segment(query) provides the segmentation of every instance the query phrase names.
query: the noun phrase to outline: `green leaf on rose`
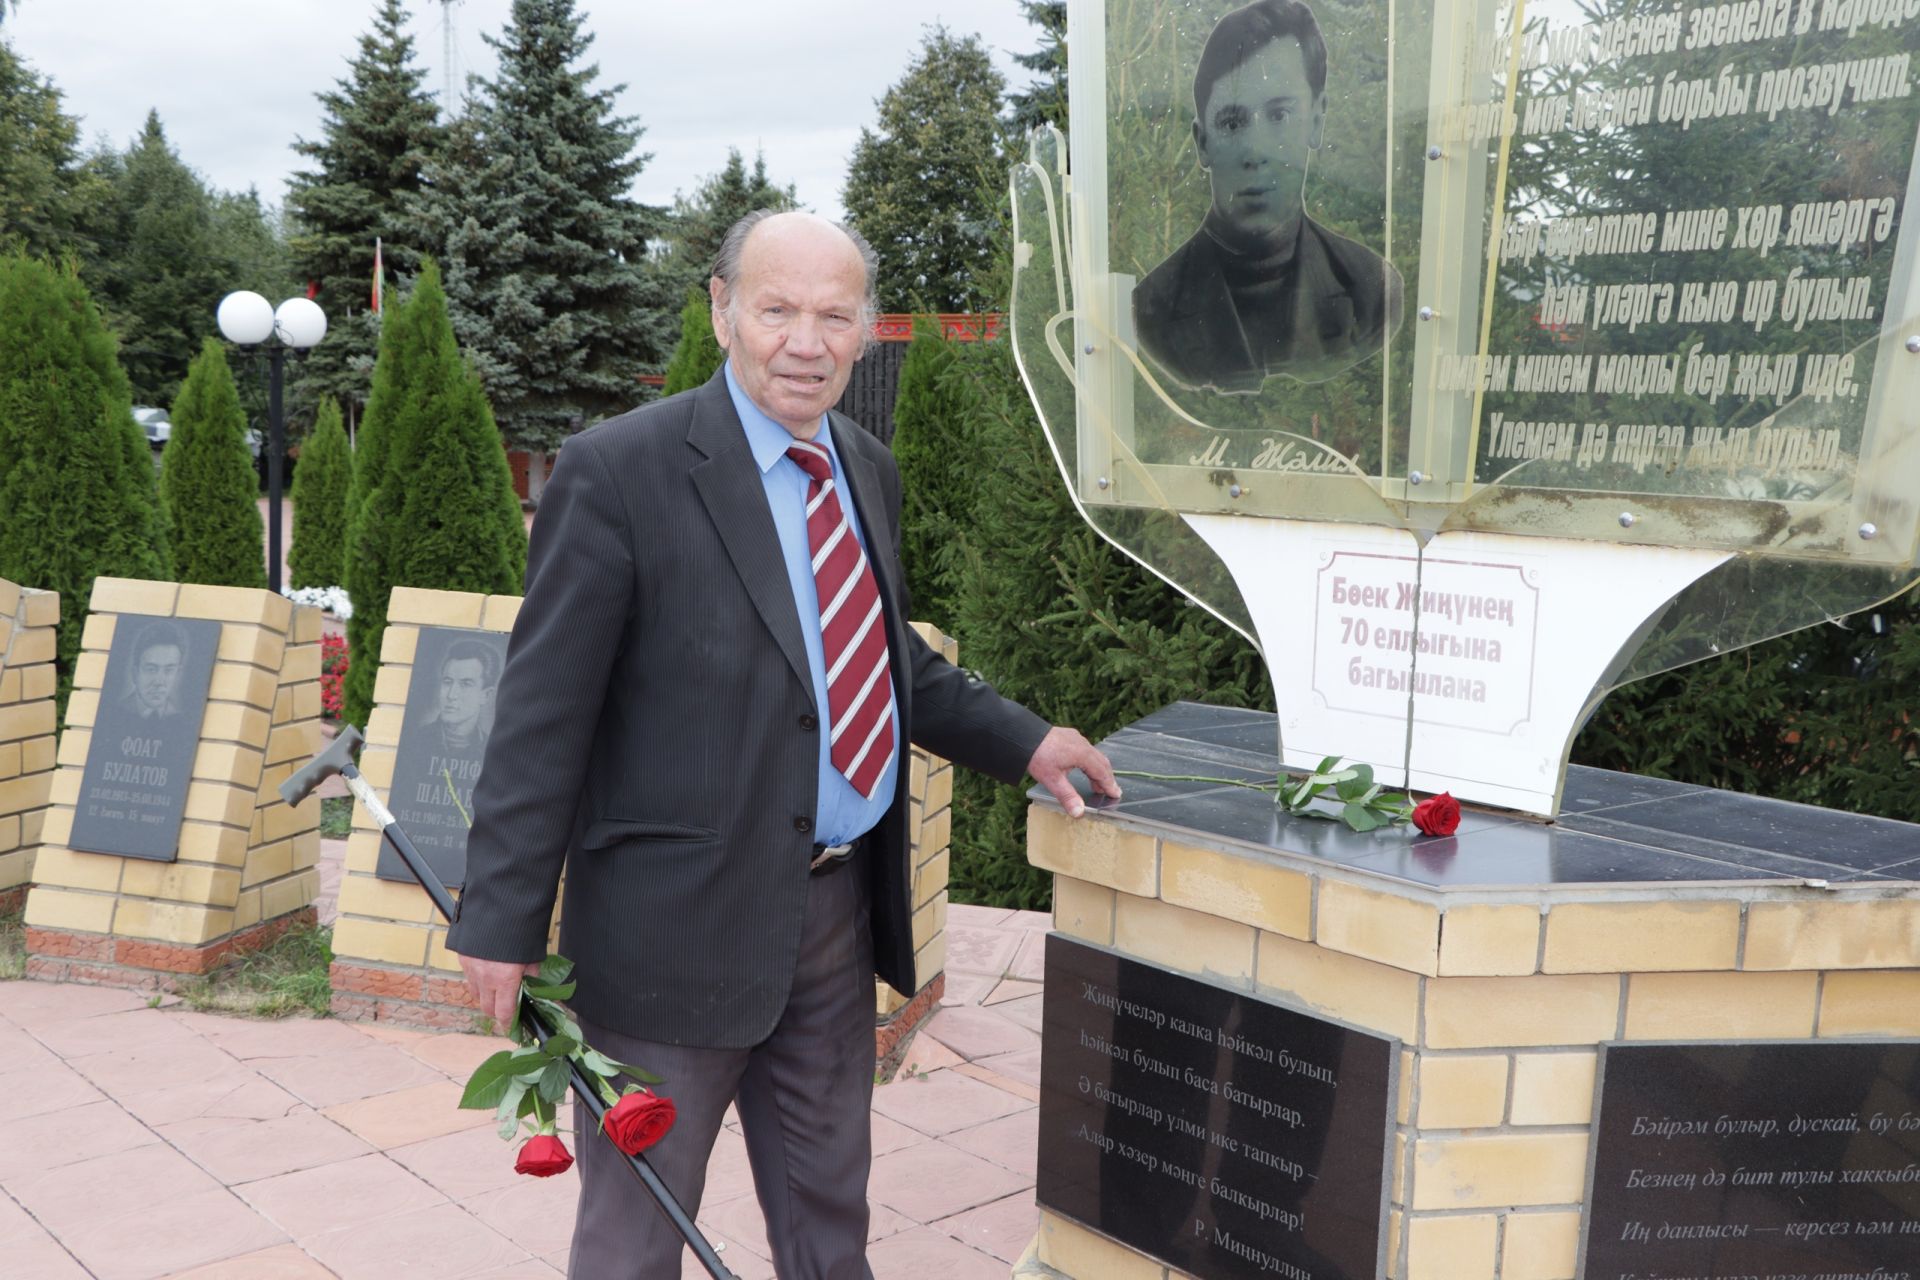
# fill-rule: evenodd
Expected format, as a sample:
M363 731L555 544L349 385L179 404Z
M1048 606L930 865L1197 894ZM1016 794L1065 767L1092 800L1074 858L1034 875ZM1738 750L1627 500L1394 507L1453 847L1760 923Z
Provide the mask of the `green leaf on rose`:
M528 1082L516 1078L510 1082L509 1088L499 1103L496 1110L499 1136L504 1140L511 1140L517 1130L519 1118L526 1114L525 1104L529 1088Z
M488 1058L477 1067L467 1083L459 1104L463 1109L492 1109L498 1105L516 1070L512 1063L513 1051L501 1050Z
M543 1047L543 1052L550 1058L567 1058L579 1049L579 1040L564 1033L556 1033L550 1036Z
M570 982L558 985L537 984L530 981L523 983L523 992L530 997L555 1001L568 999L574 994L577 984Z
M573 962L564 956L556 954L548 954L541 963L537 978L541 984L556 985L565 982L574 969Z
M568 1060L564 1058L551 1060L538 1079L537 1086L538 1096L546 1102L556 1104L567 1096L569 1080Z

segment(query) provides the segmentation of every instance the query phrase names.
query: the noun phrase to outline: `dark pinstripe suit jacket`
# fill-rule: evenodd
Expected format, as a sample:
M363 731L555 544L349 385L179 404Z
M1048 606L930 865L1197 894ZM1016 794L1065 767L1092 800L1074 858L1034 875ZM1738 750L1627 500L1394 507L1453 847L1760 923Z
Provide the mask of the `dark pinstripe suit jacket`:
M561 948L578 966L574 1007L587 1020L645 1040L739 1048L766 1038L786 1001L805 908L823 710L814 706L800 624L759 472L721 375L699 388L616 417L570 439L558 458L531 540L526 597L513 633L469 834L466 891L448 946L473 957L526 962L542 956L558 879L567 867ZM889 452L872 437L836 413L832 429L881 591L903 731L917 745L1015 783L1048 725L942 659L904 625L907 607L899 558L900 477ZM879 976L908 994L914 979L904 774L895 803L872 835L872 933Z

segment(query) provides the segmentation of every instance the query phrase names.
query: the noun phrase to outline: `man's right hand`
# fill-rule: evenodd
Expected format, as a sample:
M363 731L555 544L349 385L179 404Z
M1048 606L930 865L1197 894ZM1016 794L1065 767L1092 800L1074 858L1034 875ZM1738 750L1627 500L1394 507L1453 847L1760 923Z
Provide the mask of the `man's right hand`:
M515 1018L522 976L537 974L541 968L538 962L523 964L490 960L461 955L460 960L480 1013L493 1019L495 1034L506 1035Z

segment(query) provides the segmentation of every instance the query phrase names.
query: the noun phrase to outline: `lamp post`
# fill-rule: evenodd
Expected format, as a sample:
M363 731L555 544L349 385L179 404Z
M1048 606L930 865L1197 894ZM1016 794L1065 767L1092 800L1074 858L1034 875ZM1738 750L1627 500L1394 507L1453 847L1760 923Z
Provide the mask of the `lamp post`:
M327 320L322 308L306 297L289 298L274 309L263 296L250 291L236 291L223 298L217 309L218 326L225 337L246 351L276 339L264 349L269 359L268 508L268 586L275 592L281 591L282 535L282 463L284 452L283 382L285 357L289 350L302 353L318 344L326 336Z

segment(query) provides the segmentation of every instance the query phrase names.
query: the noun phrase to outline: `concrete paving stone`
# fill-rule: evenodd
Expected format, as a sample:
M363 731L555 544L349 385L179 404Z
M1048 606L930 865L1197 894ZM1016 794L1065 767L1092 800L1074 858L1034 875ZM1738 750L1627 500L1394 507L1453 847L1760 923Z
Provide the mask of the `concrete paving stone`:
M1039 1209L1029 1189L929 1225L971 1247L1009 1264L1017 1260L1026 1250L1039 1229Z
M385 1022L371 1022L357 1021L340 1024L350 1028L361 1035L376 1042L395 1045L405 1048L420 1042L435 1038L435 1033Z
M562 1274L540 1259L530 1259L524 1262L512 1264L504 1268L487 1270L461 1280L557 1280Z
M67 1058L68 1064L109 1096L120 1097L152 1086L155 1081L189 1081L218 1077L239 1067L237 1061L200 1037L189 1034L182 1040L155 1039L139 1047Z
M991 1121L946 1135L943 1141L962 1150L995 1163L1031 1181L1035 1177L1038 1139L1038 1108L1029 1108Z
M923 1226L894 1236L869 1248L868 1261L876 1280L926 1280L930 1276L942 1280L1005 1280L1008 1270L1006 1263L961 1243L945 1233L931 1227Z
M1003 1078L1019 1082L1037 1089L1040 1082L1041 1050L1036 1046L1016 1052L979 1058L969 1065L988 1070Z
M372 1149L358 1137L322 1115L308 1112L268 1120L192 1121L160 1129L163 1138L226 1185L250 1182L369 1154Z
M243 1062L261 1059L313 1057L365 1048L367 1039L349 1024L328 1019L296 1017L270 1021L255 1019L199 1015L191 1027L219 1048ZM197 1015L174 1013L168 1017L181 1018Z
M563 1174L546 1178L516 1175L515 1185L465 1200L460 1207L491 1229L505 1236L532 1255L544 1255L570 1246L581 1182L575 1168Z
M754 1189L751 1169L744 1138L738 1131L723 1128L717 1135L708 1163L702 1199L703 1204L717 1203L743 1195L751 1195Z
M936 1136L975 1125L1025 1108L1025 1101L1006 1092L962 1075L957 1068L875 1088L873 1105L876 1112L927 1135Z
M1038 930L1022 930L1022 941L1007 971L1009 978L1038 983L1043 979L1046 935Z
M241 1198L297 1241L304 1242L337 1230L365 1224L397 1214L407 1215L448 1204L445 1196L382 1154L372 1154L241 1185L234 1189Z
M870 1116L870 1153L876 1156L927 1140L926 1135L879 1112L873 1112Z
M1036 931L1043 933L1051 931L1053 924L1050 911L1024 910L1015 910L1003 926L1031 932Z
M334 1280L334 1273L322 1266L296 1244L290 1243L228 1259L173 1276L168 1280Z
M0 1121L0 1182L34 1173L159 1142L159 1138L115 1103L105 1099L30 1117Z
M940 1003L941 1007L967 1006L981 1004L1001 980L999 974L958 972L949 967L946 973L942 997Z
M69 1060L100 1054L139 1051L155 1047L207 1043L168 1012L144 1007L136 1010L111 1012L47 1025L35 1030L34 1034L47 1048Z
M0 1075L59 1062L58 1056L49 1050L27 1031L9 1025L0 1028Z
M432 1082L326 1108L323 1113L378 1149L400 1146L476 1127L491 1127L494 1122L491 1111L463 1110L457 1106L463 1087L441 1077Z
M985 1007L953 1007L939 1009L920 1029L916 1038L933 1038L966 1061L1038 1048L1038 1035Z
M869 1197L919 1223L933 1222L1030 1188L1028 1180L998 1165L943 1143L922 1143L875 1159L869 1185Z
M956 903L950 903L948 910L948 924L958 923L975 928L989 928L1000 925L1010 920L1017 914L1013 909Z
M901 1060L900 1070L896 1078L926 1074L960 1064L965 1059L927 1032L924 1027L915 1033Z
M93 1220L78 1230L60 1232L61 1241L98 1280L154 1280L215 1261L257 1251L286 1241L282 1233L222 1187L166 1201L141 1203L110 1221Z
M87 986L76 984L16 980L0 982L0 1015L18 1027L33 1030L108 1013L145 1008L147 996L119 988Z
M988 974L997 979L1005 974L1022 940L1019 933L956 924L950 914L946 928L947 946L946 970L949 975L956 973Z
M500 1050L516 1048L515 1043L503 1037L451 1032L426 1038L404 1046L412 1056L450 1077L464 1083L479 1064Z
M525 1177L512 1171L518 1148L501 1140L491 1127L470 1129L386 1150L386 1154L452 1200L462 1201L515 1184Z
M164 1144L151 1144L128 1151L122 1151L8 1179L1 1186L44 1227L70 1245L74 1233L113 1222L133 1210L220 1189L220 1185L181 1154Z
M217 1075L127 1092L117 1098L122 1106L143 1123L153 1127L195 1119L269 1119L296 1113L307 1105L248 1066L236 1065Z
M1042 994L1043 988L1041 982L1009 977L1001 980L981 1003L987 1005L997 1005L1031 996L1036 996Z
M696 1222L710 1235L716 1232L741 1248L760 1258L771 1258L771 1249L767 1236L765 1218L756 1196L750 1193L721 1201L704 1201Z
M979 1062L963 1064L953 1069L955 1073L980 1082L1013 1096L1029 1104L1037 1104L1039 1100L1039 1089L1037 1084L1033 1084L1014 1078ZM1007 1058L1016 1058L1021 1055L1008 1055Z
M884 1205L870 1202L868 1239L869 1243L884 1239L921 1225Z
M474 1276L530 1260L523 1250L452 1204L447 1204L395 1215L299 1240L306 1250L343 1280L452 1280Z
M6 1099L6 1109L11 1118L17 1119L56 1112L103 1099L103 1095L79 1073L54 1057L48 1062L0 1074L0 1098Z
M318 1109L323 1109L419 1085L445 1082L445 1076L394 1045L372 1044L358 1049L298 1058L266 1060L258 1064L260 1073Z
M1037 993L993 1005L993 1012L1037 1034L1041 1033L1043 1026L1044 997ZM1003 982L1002 987L1010 984Z
M86 1272L63 1246L14 1201L0 1194L0 1259L4 1260L7 1274L35 1280L90 1280Z

